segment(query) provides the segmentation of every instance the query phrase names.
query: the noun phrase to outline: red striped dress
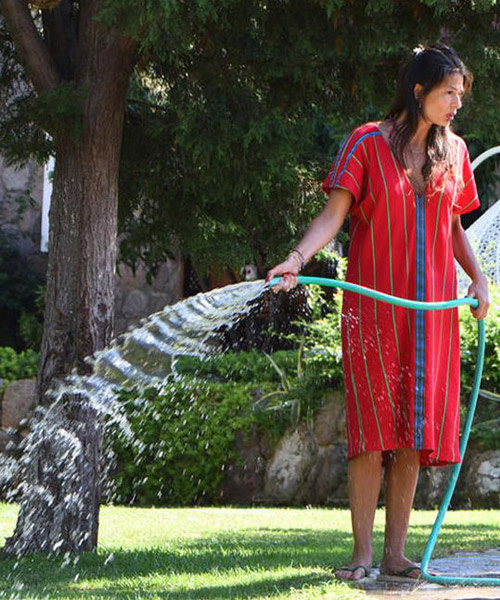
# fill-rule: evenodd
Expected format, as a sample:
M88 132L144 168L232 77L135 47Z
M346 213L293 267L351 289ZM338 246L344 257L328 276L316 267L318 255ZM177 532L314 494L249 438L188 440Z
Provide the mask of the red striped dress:
M460 346L457 308L440 311L419 311L397 307L345 290L342 313L342 338L349 459L366 451L386 451L402 448L420 449L421 465L433 466L459 462L459 426ZM424 196L416 194L409 180L376 124L369 123L355 129L346 139L323 185L325 192L338 188L349 190L354 199L350 209L350 245L346 280L393 295L414 300L439 301L456 299L456 275L452 245L452 215L465 213L478 208L479 201L466 144L461 138L451 133L457 168L444 184L428 185Z

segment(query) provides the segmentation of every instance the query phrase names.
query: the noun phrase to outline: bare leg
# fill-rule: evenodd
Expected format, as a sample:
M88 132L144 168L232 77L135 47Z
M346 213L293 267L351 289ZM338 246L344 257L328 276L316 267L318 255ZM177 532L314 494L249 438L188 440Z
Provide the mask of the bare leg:
M419 470L420 455L418 450L401 449L395 451L391 456L385 469L386 499L386 522L384 551L380 571L384 574L394 575L415 564L405 557L405 546L411 510L415 493ZM419 568L415 565L415 570L409 572L407 576L418 577L419 573Z
M381 461L381 453L377 451L364 453L350 460L348 466L349 495L354 543L351 563L346 566L351 568L363 564L367 569L371 569L372 559L372 534L375 512L380 491L382 466ZM358 569L353 572L345 570L336 570L336 576L341 579L357 580L364 576L363 569Z

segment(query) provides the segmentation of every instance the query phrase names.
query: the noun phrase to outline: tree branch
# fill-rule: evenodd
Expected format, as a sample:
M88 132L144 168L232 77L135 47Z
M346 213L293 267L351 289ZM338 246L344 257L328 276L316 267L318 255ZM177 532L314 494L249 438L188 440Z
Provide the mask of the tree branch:
M36 92L41 93L55 86L61 81L56 67L44 42L37 31L29 10L27 0L0 0L0 9L8 25L21 62L24 66Z
M77 56L77 46L78 42L76 18L72 0L63 0L58 6L50 10L45 10L41 11L44 30L45 43L56 66L60 75L64 80L69 81L73 79L75 71Z

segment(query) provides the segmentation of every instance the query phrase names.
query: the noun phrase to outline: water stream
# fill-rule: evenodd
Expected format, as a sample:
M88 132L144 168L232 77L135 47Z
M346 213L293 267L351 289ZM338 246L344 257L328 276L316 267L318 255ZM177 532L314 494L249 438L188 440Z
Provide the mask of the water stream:
M267 285L262 280L236 284L191 297L150 316L137 327L119 336L105 349L88 358L93 372L85 376L73 374L56 383L48 394L54 399L49 408L38 407L30 425L31 431L25 441L21 460L8 458L2 466L2 477L8 481L23 480L12 491L12 498L19 500L20 495L31 500L22 504L22 529L15 542L15 553L21 555L29 548L34 528L40 528L40 535L47 537L47 548L57 551L63 527L54 522L54 511L63 520L68 515L78 515L87 505L83 494L85 475L82 471L81 454L90 451L83 446L79 422L72 418L65 401L68 395L79 395L79 407L94 411L105 427L119 427L123 435L131 435L124 409L118 398L122 389L140 391L153 386L162 387L170 380L176 378L175 363L177 357L186 355L204 358L216 356L227 348L226 332L252 311ZM54 498L54 478L58 481L58 495ZM76 547L85 540L79 539L74 541ZM86 535L80 531L74 534L79 536Z

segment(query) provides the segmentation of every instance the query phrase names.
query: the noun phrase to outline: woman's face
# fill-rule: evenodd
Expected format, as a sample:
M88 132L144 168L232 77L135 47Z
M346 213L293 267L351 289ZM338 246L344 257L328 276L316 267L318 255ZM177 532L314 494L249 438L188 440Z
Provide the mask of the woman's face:
M464 76L458 72L447 76L440 84L435 87L421 100L422 108L422 114L425 121L432 125L447 126L451 123L456 113L462 107L462 99L464 91ZM415 92L417 100L422 87L418 83L415 87Z

